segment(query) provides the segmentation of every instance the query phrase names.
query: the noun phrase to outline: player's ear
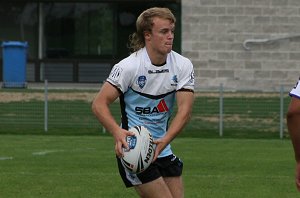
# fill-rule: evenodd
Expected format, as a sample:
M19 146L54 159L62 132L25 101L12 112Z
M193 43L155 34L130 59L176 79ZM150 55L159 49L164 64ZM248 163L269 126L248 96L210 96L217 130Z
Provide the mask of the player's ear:
M149 40L151 37L151 32L149 31L144 31L144 36L145 40Z

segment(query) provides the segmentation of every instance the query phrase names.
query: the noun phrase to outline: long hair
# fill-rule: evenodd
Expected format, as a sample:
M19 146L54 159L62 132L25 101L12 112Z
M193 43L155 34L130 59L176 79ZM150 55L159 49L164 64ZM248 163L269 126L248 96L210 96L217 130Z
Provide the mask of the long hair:
M145 42L144 33L146 31L152 32L153 23L153 19L154 17L158 17L163 19L167 19L174 23L176 22L176 19L171 10L167 8L154 7L146 10L142 12L139 16L136 21L136 32L135 32L129 36L129 43L128 47L132 53L137 51L145 46Z

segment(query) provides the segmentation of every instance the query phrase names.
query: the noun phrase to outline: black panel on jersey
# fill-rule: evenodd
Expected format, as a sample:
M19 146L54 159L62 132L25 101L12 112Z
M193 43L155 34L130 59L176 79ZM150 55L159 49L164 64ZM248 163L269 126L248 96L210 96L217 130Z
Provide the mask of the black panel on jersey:
M126 105L124 101L124 94L121 94L119 98L120 98L121 114L122 128L126 130L128 130L129 129L128 122L127 114L125 110L125 107Z
M175 90L167 93L155 96L153 95L143 93L136 91L131 88L133 92L134 92L140 95L151 99L156 99L154 100L164 98L166 96L175 92L177 92Z

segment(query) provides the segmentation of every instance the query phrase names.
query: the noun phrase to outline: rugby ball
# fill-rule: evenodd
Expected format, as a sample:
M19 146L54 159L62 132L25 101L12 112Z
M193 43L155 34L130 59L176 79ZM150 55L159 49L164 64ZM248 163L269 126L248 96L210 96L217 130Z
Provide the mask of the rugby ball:
M140 173L147 169L152 162L154 155L155 149L155 145L153 142L153 138L151 133L143 126L136 126L131 128L128 130L132 132L136 135L132 136L128 136L127 135L126 140L129 146L129 149L127 149L123 148L124 155L121 159L121 162L126 169L131 173L136 173L134 174Z

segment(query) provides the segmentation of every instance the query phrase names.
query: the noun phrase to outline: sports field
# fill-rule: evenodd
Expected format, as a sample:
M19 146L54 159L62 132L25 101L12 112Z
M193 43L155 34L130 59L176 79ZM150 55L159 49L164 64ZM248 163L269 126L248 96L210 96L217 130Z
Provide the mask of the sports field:
M115 161L113 139L109 136L102 135L94 136L69 136L33 135L0 135L0 197L7 198L51 198L71 198L78 197L86 198L133 197L137 197L132 189L125 188L118 174ZM212 139L206 138L186 138L176 138L173 143L173 150L184 162L184 171L183 176L185 184L185 194L187 198L194 197L212 198L225 197L233 198L248 197L277 198L288 197L298 197L299 195L294 185L294 164L292 146L288 139L281 140L269 139L244 139L216 138Z

